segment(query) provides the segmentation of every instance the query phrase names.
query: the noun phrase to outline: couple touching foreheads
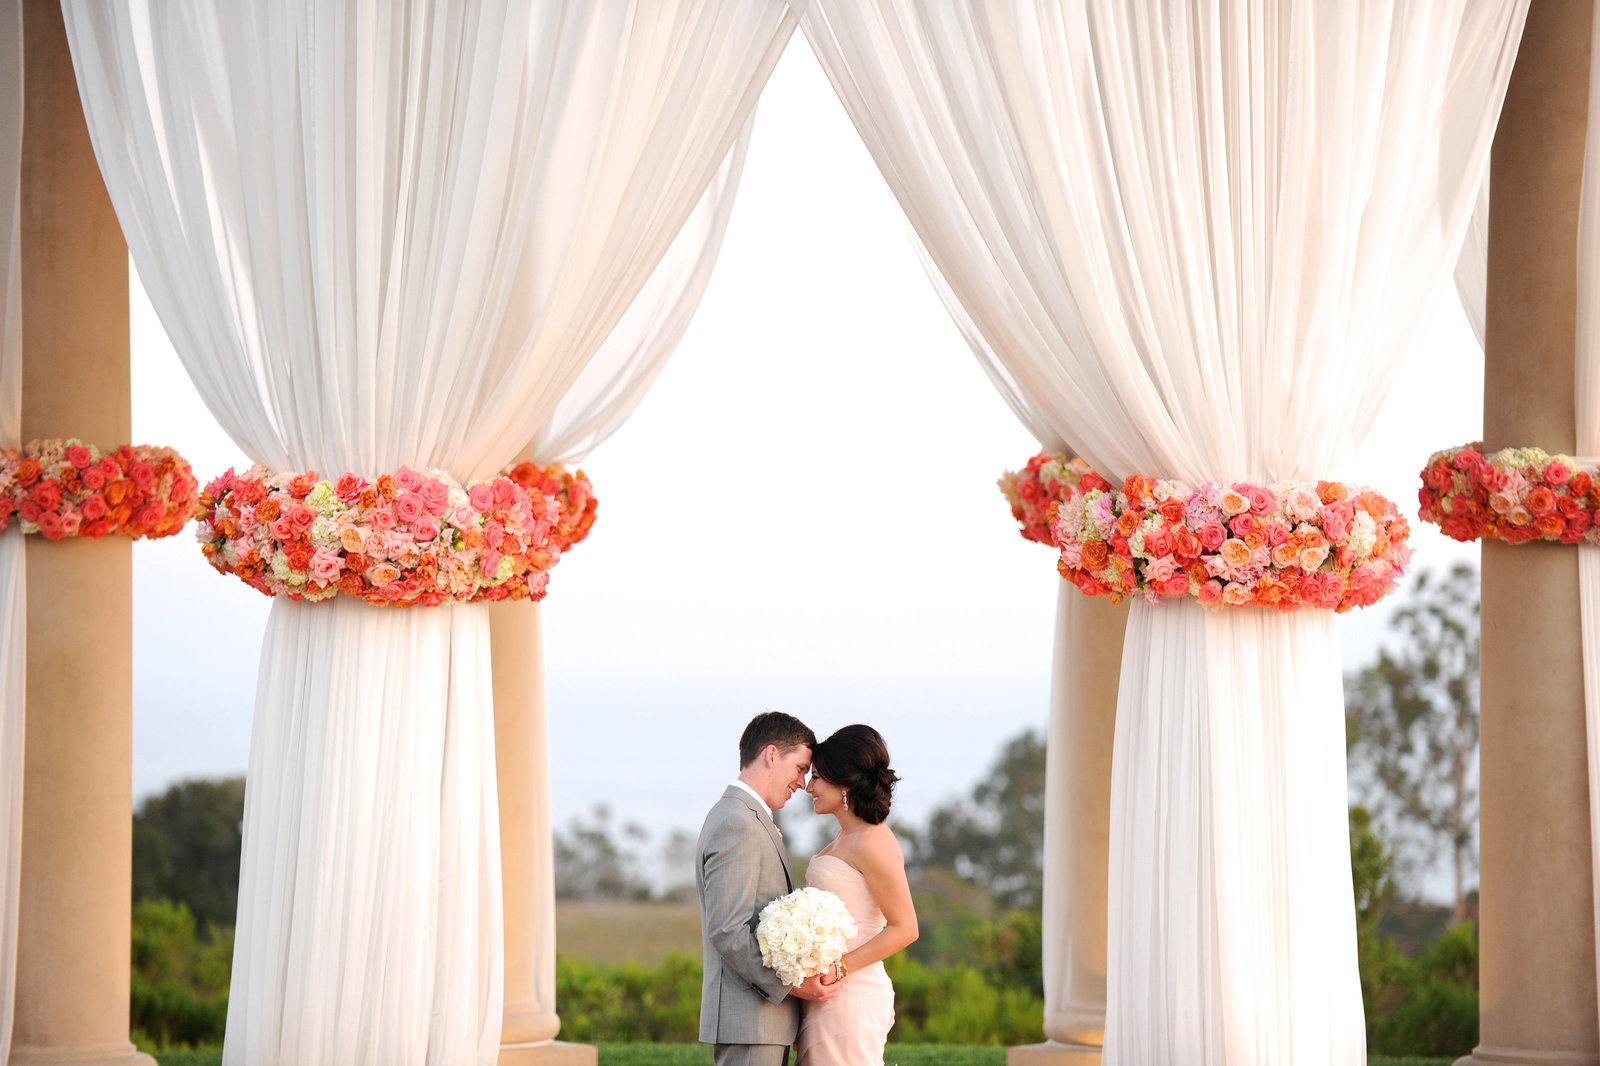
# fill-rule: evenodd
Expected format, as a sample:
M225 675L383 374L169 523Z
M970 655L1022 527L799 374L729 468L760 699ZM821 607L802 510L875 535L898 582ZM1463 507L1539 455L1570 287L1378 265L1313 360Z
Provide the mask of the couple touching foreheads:
M798 1066L878 1066L893 1019L893 988L881 962L917 939L917 922L899 844L886 823L896 775L890 768L887 747L877 731L865 725L846 726L819 743L810 729L792 716L768 711L751 720L739 742L740 773L709 812L698 841L696 883L705 953L699 1041L714 1044L715 1066L785 1066L792 1042L798 1049ZM837 834L806 866L806 885L835 893L844 903L858 927L838 965L791 988L763 962L755 931L763 907L795 889L788 854L772 816L799 789L809 793L816 813L837 819Z

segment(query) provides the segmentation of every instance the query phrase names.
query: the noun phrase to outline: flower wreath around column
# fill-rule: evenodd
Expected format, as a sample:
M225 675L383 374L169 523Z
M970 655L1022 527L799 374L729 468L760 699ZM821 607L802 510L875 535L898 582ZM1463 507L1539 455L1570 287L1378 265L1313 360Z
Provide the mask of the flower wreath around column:
M550 571L565 550L588 534L596 506L588 479L555 467L522 464L510 471L465 487L444 471L403 468L372 480L349 472L330 482L314 472L275 474L259 464L238 475L231 469L209 484L200 499L198 538L209 563L220 572L233 574L264 594L317 603L342 592L381 607L437 606L454 602L543 599Z
M1486 537L1517 545L1537 540L1570 544L1600 544L1600 527L1595 524L1596 509L1600 507L1599 471L1584 468L1570 456L1549 454L1537 448L1509 448L1484 456L1479 442L1435 452L1421 472L1420 518L1439 526L1444 534L1464 543Z
M6 529L16 517L24 533L39 533L51 541L83 536L98 539L114 532L132 539L167 537L178 532L195 513L199 487L189 463L173 449L147 445L124 445L107 454L77 438L53 438L30 441L20 450L0 449L0 530Z
M1290 611L1309 606L1342 611L1373 604L1396 588L1410 560L1409 525L1393 503L1373 490L1336 481L1285 481L1266 487L1245 483L1188 485L1179 481L1130 476L1119 489L1076 460L1041 452L1022 471L1000 479L1027 539L1039 540L1040 511L1048 523L1049 542L1059 549L1058 572L1087 595L1107 595L1114 603L1131 594L1152 600L1194 598L1204 606L1261 606Z

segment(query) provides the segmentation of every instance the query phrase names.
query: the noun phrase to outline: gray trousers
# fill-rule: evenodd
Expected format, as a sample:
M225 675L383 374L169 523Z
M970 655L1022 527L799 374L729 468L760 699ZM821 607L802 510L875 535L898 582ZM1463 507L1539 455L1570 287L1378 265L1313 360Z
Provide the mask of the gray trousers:
M762 1044L751 1045L735 1044L714 1044L714 1066L788 1066L790 1046Z

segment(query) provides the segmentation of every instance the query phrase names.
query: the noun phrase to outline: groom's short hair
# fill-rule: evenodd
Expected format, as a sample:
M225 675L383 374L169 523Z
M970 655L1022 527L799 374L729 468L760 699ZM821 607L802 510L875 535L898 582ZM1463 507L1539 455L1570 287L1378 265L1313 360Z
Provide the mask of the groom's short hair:
M815 735L811 729L793 716L779 712L763 712L750 721L740 739L739 749L741 769L751 764L769 744L776 745L781 755L803 745L814 748L817 743Z

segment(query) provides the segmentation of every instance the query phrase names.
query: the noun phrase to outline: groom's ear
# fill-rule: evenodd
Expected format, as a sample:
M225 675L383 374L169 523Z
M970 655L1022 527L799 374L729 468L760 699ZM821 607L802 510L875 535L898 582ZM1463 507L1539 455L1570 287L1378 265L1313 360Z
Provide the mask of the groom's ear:
M765 766L769 768L775 766L780 756L778 747L774 744L768 744L763 751L763 761Z

